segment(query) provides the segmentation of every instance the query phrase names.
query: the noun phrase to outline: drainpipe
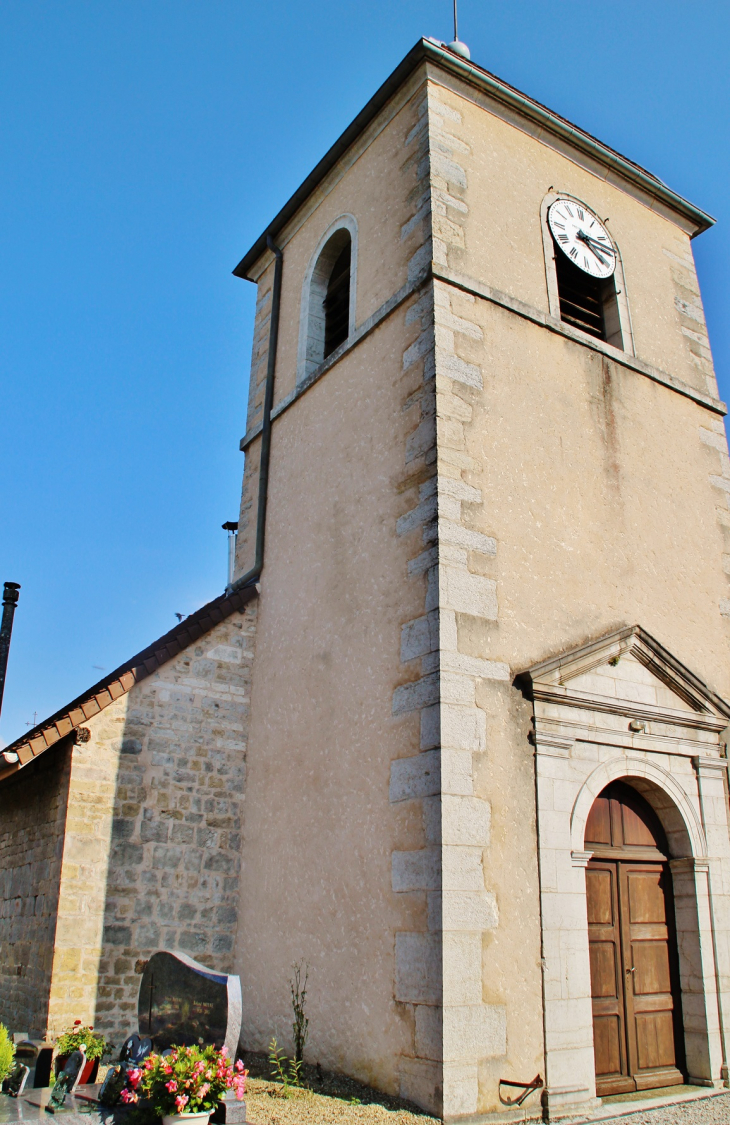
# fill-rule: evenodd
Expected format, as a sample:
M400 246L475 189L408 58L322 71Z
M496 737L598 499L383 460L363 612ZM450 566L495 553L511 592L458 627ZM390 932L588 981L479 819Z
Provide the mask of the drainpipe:
M226 590L228 594L254 584L258 581L263 567L271 437L271 412L273 404L274 378L278 337L282 277L283 255L281 250L274 242L271 236L267 236L267 247L275 255L275 267L273 283L266 379L261 437L255 553L254 566L234 582L230 582Z
M0 625L0 712L2 707L7 665L15 610L19 599L20 584L13 582L5 582L4 585L2 621Z

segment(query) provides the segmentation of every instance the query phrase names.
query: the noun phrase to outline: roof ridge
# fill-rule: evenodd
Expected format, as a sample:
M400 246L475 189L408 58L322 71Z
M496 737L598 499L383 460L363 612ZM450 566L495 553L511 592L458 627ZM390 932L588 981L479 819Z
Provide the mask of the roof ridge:
M473 61L465 59L434 39L422 37L393 70L285 203L233 270L235 276L250 280L249 271L267 250L267 237L275 238L353 143L422 62L431 62L488 94L600 162L654 200L680 214L695 227L696 235L712 226L715 219L670 188L657 176L587 131Z
M19 761L0 770L0 780L21 768L127 692L137 683L152 673L237 610L241 611L258 593L256 586L249 586L237 591L222 594L179 622L173 628L136 654L60 709L3 749L2 754L15 753Z

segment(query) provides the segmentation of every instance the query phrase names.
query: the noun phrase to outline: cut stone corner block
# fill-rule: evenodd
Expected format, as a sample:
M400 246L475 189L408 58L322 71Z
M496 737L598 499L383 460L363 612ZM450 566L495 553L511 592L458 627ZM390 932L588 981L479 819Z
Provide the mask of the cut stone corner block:
M595 1097L595 1089L572 1085L560 1087L545 1087L542 1097L543 1120L568 1122L572 1120L579 1121L592 1120L596 1111L602 1106L601 1098Z
M442 1118L445 1122L458 1120L477 1113L479 1088L478 1077L478 1066L476 1062L444 1062L443 1068Z
M442 1114L443 1098L443 1068L441 1062L419 1058L401 1057L399 1067L399 1089L400 1097L429 1112L438 1116Z

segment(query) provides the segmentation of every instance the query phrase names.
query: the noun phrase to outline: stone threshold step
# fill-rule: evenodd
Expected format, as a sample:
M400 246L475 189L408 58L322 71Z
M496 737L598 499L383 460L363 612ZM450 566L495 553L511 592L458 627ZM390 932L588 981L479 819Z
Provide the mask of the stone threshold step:
M586 1121L595 1121L608 1122L628 1117L631 1115L712 1098L723 1097L728 1098L728 1118L730 1122L730 1091L726 1088L693 1087L690 1091L683 1087L674 1087L675 1093L664 1093L660 1096L648 1096L636 1099L632 1097L620 1101L621 1095L612 1100L604 1099L600 1108L596 1109Z

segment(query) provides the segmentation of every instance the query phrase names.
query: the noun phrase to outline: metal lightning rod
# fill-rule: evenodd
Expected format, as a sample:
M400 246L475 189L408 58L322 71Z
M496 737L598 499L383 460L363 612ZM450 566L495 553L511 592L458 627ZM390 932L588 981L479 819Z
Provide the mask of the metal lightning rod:
M451 43L447 44L448 48L461 57L468 60L470 59L470 53L468 47L458 39L458 4L457 0L453 0L454 34L454 39Z

